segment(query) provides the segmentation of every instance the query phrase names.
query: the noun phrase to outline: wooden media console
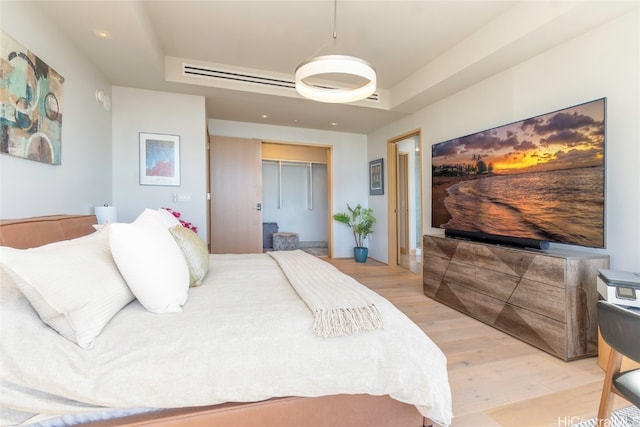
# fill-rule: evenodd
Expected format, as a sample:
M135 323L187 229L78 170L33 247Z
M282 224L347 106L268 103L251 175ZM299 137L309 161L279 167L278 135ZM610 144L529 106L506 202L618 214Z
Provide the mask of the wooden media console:
M423 239L423 278L425 295L479 320L566 361L596 355L598 342L596 311L597 292L596 285L597 270L609 268L609 256L585 252L552 250L544 251L515 248L437 236L425 235Z

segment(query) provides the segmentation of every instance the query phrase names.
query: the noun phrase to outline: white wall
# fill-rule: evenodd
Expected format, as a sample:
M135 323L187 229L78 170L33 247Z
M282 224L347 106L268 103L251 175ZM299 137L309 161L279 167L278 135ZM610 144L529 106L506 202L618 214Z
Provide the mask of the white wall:
M206 167L208 154L207 149L205 101L204 97L169 93L113 86L113 159L113 203L118 209L119 221L126 222L132 221L146 208L168 207L181 213L183 219L197 226L199 236L207 242L206 193L207 172ZM143 132L176 135L180 136L181 182L180 187L139 185L139 132ZM174 201L174 195L191 195L191 202Z
M62 106L62 164L57 166L0 154L0 218L4 219L65 213L82 214L93 213L93 206L111 202L111 113L106 111L95 101L95 90L101 90L110 96L110 86L103 77L31 4L24 2L2 2L0 19L2 30L22 44L65 78Z
M475 85L439 101L409 117L368 135L369 161L385 154L387 140L413 129L423 128L424 209L425 233L442 231L429 228L431 215L430 146L435 143L563 108L602 97L607 97L606 128L606 250L591 250L611 255L611 268L625 270L640 271L640 155L640 48L640 11L637 9L618 18ZM370 252L375 258L387 261L387 241L375 240ZM370 206L384 204L380 200L370 197ZM387 221L386 216L379 219L379 227Z
M329 189L333 203L331 214L337 212L345 211L347 203L354 205L360 203L366 207L368 190L368 164L366 158L367 147L365 135L276 126L209 119L208 123L210 135L246 138L254 138L269 141L287 142L303 144L330 146L332 151L332 158L333 188ZM351 231L343 225L334 221L332 225L333 229L333 257L352 257L355 244Z

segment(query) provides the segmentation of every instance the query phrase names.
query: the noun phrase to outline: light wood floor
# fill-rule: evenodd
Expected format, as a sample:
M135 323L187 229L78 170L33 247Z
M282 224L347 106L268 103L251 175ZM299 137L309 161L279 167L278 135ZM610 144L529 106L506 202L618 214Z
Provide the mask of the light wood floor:
M421 275L401 268L396 268L371 260L358 264L352 259L334 259L328 261L389 300L417 324L447 355L449 378L452 391L454 420L453 427L542 427L565 427L596 415L604 373L600 368L595 357L569 362L565 362L424 296ZM631 405L616 396L613 409Z

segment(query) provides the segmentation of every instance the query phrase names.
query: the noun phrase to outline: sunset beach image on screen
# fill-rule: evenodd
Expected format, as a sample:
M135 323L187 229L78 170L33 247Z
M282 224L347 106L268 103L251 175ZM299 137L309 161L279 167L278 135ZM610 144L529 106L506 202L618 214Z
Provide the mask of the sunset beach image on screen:
M432 145L432 227L484 233L598 248L604 248L605 156L605 110L606 98L603 98Z

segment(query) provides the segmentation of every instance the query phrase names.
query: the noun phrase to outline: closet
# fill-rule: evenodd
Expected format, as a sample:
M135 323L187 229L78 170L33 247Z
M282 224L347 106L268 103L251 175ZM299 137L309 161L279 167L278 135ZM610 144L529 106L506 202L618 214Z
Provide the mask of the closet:
M327 247L329 238L329 171L327 166L330 153L329 147L321 146L286 144L250 139L211 136L210 141L210 179L211 197L210 204L211 226L210 239L211 253L255 253L266 249L263 234L264 223L276 223L278 231L299 233L300 247Z
M267 224L277 223L278 232L298 232L301 247L327 248L328 238L328 194L327 147L293 145L264 142L262 146L262 180L263 202L263 222ZM268 249L268 235L262 244ZM264 229L270 230L271 226Z

